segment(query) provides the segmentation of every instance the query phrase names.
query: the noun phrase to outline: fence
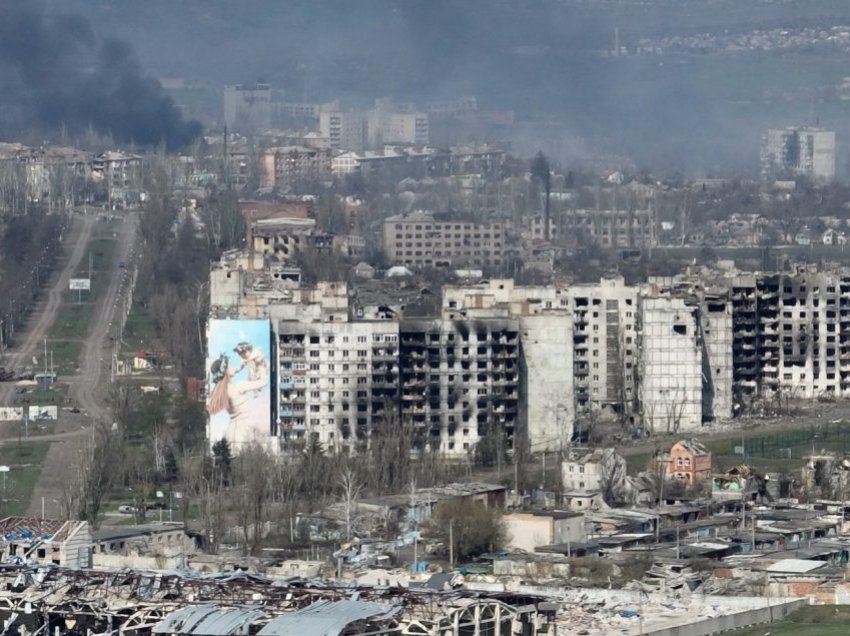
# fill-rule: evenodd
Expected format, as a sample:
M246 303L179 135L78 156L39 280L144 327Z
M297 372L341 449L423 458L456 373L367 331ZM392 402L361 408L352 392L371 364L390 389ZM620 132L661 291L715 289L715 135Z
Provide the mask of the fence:
M738 441L730 441L730 447L744 445L744 459L767 459L771 460L800 459L814 451L828 450L842 453L850 451L850 422L831 422L822 424L791 429Z
M749 626L771 623L782 620L791 613L809 604L807 599L784 601L766 607L725 614L693 623L652 631L644 632L649 636L709 636Z

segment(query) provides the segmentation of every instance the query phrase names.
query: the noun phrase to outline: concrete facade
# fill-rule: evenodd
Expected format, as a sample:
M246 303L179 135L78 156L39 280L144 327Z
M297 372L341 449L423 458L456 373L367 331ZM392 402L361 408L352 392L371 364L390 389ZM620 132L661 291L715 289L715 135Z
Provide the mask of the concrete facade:
M637 323L639 287L625 285L621 276L602 279L600 283L558 287L537 287L515 286L511 279L494 279L485 284L460 287L446 286L443 295L443 317L450 317L454 315L473 316L498 315L506 316L565 315L570 317L559 322L563 329L572 330L572 352L574 397L573 402L576 416L607 408L628 415L632 413L635 393L637 351ZM546 364L558 364L557 360L546 359Z
M835 176L835 132L819 128L805 127L790 127L782 129L770 129L764 139L761 151L761 168L764 176L781 176L802 175L821 180L832 180Z
M567 306L574 318L574 374L577 411L582 412L609 408L631 414L635 397L637 346L638 288L625 285L621 277L605 278L598 284L573 286L566 289Z
M681 298L646 298L642 300L640 316L640 354L639 369L641 377L639 391L642 424L645 429L655 433L675 433L699 429L702 424L702 348L695 308L687 306Z
M639 248L657 245L654 229L652 210L597 210L577 209L563 211L555 215L552 230L556 230L552 238L572 238L580 241L584 238L588 238L601 247L612 248Z
M427 432L426 448L447 454L463 455L474 449L475 444L489 435L497 435L510 448L518 425L519 373L519 326L517 320L503 319L450 320L435 319L431 320L403 320L400 326L401 420L412 422L414 428Z
M703 417L704 421L727 420L733 416L733 331L732 304L728 294L705 294L700 300L698 317L703 346Z
M262 169L261 186L268 188L283 188L293 183L313 182L330 179L333 154L330 148L325 149L312 147L298 146L286 146L268 149L261 154L260 159Z
M575 411L572 345L573 341L573 324L571 315L562 309L559 313L519 317L520 340L520 419L527 436L531 452L562 451L570 446L573 434Z
M358 151L366 148L367 134L367 118L363 112L323 111L319 114L319 136L329 139L331 148L345 150Z
M553 511L542 511L531 513L517 513L507 514L502 517L508 537L507 550L523 550L527 552L533 552L537 547L554 544L583 543L587 541L584 513Z
M480 224L470 222L439 220L432 214L420 211L405 215L392 216L386 219L383 226L384 251L388 261L411 267L461 266L484 267L499 266L504 258L505 246L505 227L502 223Z
M383 110L377 109L369 112L367 116L368 142L370 147L379 147L386 143L401 143L417 145L425 145L429 143L429 117L427 113L415 112L387 112Z
M329 450L355 449L366 445L373 429L390 419L398 393L399 323L387 321L329 322L310 323L280 320L277 324L278 360L279 431L282 445L299 445L313 439Z
M224 87L224 122L230 131L251 132L265 130L271 127L271 85L258 83L254 85L238 85Z

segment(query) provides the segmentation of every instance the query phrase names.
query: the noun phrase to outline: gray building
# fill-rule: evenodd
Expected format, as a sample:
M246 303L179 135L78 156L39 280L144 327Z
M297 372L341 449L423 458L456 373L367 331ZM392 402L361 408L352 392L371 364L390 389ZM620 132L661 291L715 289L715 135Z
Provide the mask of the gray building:
M253 85L237 85L224 87L224 116L225 124L230 131L245 133L266 130L271 127L271 87L267 84L258 83Z
M762 174L767 177L803 175L814 179L831 180L835 178L835 132L813 127L789 127L782 129L770 129L764 139L761 151L761 164Z

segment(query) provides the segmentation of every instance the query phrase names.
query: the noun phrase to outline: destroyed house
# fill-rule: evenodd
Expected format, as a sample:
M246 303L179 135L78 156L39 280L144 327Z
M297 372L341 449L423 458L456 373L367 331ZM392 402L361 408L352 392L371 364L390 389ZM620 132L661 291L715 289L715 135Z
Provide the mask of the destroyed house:
M26 517L8 517L0 520L0 536L2 536L2 561L26 564L46 564L70 567L90 567L92 540L88 523L84 521L73 521L51 520Z

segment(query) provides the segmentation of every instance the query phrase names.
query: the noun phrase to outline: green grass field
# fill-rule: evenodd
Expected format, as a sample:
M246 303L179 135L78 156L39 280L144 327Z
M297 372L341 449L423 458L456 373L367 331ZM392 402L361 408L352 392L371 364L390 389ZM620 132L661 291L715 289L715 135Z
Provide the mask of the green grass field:
M85 278L89 277L89 266L91 262L91 290L79 292L67 290L63 293L61 305L49 333L48 346L53 353L55 371L60 375L73 374L78 367L83 340L86 336L94 317L97 297L106 289L111 276L116 240L112 237L115 229L111 225L118 222L111 222L98 231L102 236L93 238L89 245L89 249L75 273L76 277Z
M134 302L130 310L125 326L123 337L127 350L141 350L152 347L155 337L155 330L153 321L146 308L141 306L138 302Z
M26 514L34 488L39 478L41 470L49 445L43 442L24 441L19 444L10 444L0 447L0 465L7 465L10 470L6 475L5 496L0 497L0 517L22 515ZM0 478L0 490L3 483Z
M66 298L57 313L55 321L50 329L50 337L63 340L68 339L75 339L84 337L92 320L95 306L92 302L79 302L75 299ZM87 291L82 294L88 295ZM75 295L76 292L69 292Z
M843 636L850 633L850 606L842 605L829 605L827 606L811 606L803 608L791 614L786 620L767 625L762 625L733 632L737 636L763 636L768 633L772 636Z

